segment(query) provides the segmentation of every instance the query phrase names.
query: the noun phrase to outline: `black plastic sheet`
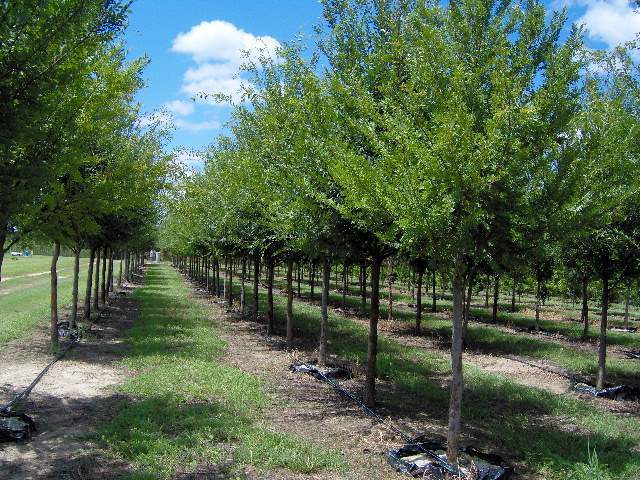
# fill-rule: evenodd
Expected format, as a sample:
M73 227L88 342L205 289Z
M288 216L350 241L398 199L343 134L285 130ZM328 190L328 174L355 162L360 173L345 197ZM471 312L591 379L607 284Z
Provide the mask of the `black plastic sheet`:
M630 359L633 359L640 360L640 349L639 351L635 351L629 350L624 352L626 357Z
M636 328L638 327L630 327L626 328L622 327L614 327L610 329L612 332L629 333L636 333L638 329Z
M298 361L290 366L292 372L309 374L320 380L324 380L323 376L330 379L350 379L353 375L351 369L343 366L335 365L328 365L324 367L317 366L317 361L300 362Z
M0 441L5 442L17 442L29 440L32 434L35 430L35 424L30 417L23 413L0 413Z
M77 328L71 328L68 321L61 321L63 322L58 322L57 326L58 332L58 336L61 338L67 338L73 341L77 341L79 338L79 333Z
M573 387L577 392L591 395L595 397L619 400L636 401L640 400L640 389L626 385L622 385L601 389L597 389L596 387L583 383L576 383Z
M442 463L446 462L446 445L441 442L430 440L425 436L416 438L411 442L397 449L391 449L386 452L387 460L396 471L410 475L416 478L421 478L437 480L443 480L447 478L442 465L435 461L434 454L442 459ZM513 471L511 467L507 466L500 456L482 452L473 447L460 447L459 462L460 473L468 480L505 480L509 478Z

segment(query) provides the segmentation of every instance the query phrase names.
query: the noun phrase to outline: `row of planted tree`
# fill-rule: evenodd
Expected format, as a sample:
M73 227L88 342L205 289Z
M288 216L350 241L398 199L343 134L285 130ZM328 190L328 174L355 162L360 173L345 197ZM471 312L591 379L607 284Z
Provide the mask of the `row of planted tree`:
M104 246L110 252L151 249L158 219L159 198L165 187L172 160L162 152L167 133L155 125L143 125L134 95L143 85L142 73L148 59L128 59L122 35L127 23L130 2L118 0L76 0L47 2L17 0L0 4L0 104L2 108L0 127L0 273L5 253L22 245L49 243L54 245L51 284L52 341L57 344L57 285L56 262L62 247L70 248L76 256L74 283L73 322L77 311L79 256L83 248L96 252ZM113 253L106 253L110 263Z
M185 179L168 199L161 229L162 245L185 267L185 257L253 259L253 268L264 262L271 286L274 266L285 261L290 280L293 262L303 258L316 263L324 285L319 358L326 358L327 313L326 296L332 264L366 265L370 287L368 358L365 401L374 404L381 267L391 259L414 269L420 282L425 271L444 271L451 280L453 302L448 457L453 462L457 456L463 386L462 359L465 309L472 287L487 275L505 275L533 285L537 305L544 299L546 282L562 267L581 285L601 284L601 315L599 387L605 383L607 316L610 292L638 275L640 227L640 139L638 74L633 43L607 53L584 48L581 28L567 25L565 12L548 12L540 1L455 0L446 2L323 0L324 23L318 27L318 40L309 53L299 41L275 52L247 55L243 101L235 106L228 136L220 138L209 152L204 170ZM267 317L273 322L270 299Z

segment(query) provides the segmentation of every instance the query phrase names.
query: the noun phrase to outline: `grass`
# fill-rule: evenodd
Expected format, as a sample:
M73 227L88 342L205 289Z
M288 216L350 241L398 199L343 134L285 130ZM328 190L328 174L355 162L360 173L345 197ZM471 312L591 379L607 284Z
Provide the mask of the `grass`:
M584 480L596 478L637 479L640 475L640 420L635 417L624 417L600 411L573 397L556 395L544 390L521 385L503 376L484 372L468 364L465 368L465 395L463 405L464 430L475 433L487 443L525 463L531 471L547 479L563 479ZM449 359L447 355L401 344L381 335L379 341L378 370L379 376L387 379L421 400L421 418L442 424L446 419L448 404L448 391L440 386L441 377L450 373ZM358 322L330 312L329 348L331 352L354 362L365 363L367 352L367 328ZM307 339L317 339L320 315L318 306L297 301L294 311L297 334ZM280 295L275 295L277 323L282 327L285 301ZM380 399L382 403L391 407L403 403L402 393ZM509 335L503 348L509 351L511 345L517 350L518 337ZM480 326L472 335L482 337L496 333ZM266 307L266 294L260 293L261 311Z
M343 468L343 461L338 453L320 448L303 439L271 431L260 422L260 414L267 406L269 401L258 378L221 362L225 347L205 307L191 299L182 279L175 271L164 265L150 266L145 278L145 286L136 291L135 297L140 303L139 317L125 339L130 348L122 362L137 374L121 385L121 390L133 398L102 431L101 437L119 456L136 466L131 478L171 478L179 473L231 462L229 475L240 475L242 465L250 465L267 470L283 468L302 473L313 473L324 470L339 471Z
M26 336L42 323L47 322L50 305L50 277L48 273L43 275L27 276L31 274L50 270L50 257L35 256L33 257L18 257L17 261L12 261L10 256L6 258L3 267L3 277L6 273L7 281L0 284L0 341L0 345ZM58 303L61 308L70 303L72 294L72 272L74 259L70 257L60 257L58 265ZM79 301L83 302L86 280L87 260L81 259Z
M539 336L523 334L511 334L488 325L469 324L468 348L474 352L502 355L518 355L538 359L548 360L577 375L592 377L596 375L598 368L597 354L583 351L576 348L570 348ZM434 316L427 312L423 314L422 325L423 335L432 337L439 341L445 349L449 349L451 334L451 321ZM607 370L610 380L636 378L638 374L637 360L608 358L607 363ZM394 309L394 319L407 324L407 330L415 321L415 310L395 304ZM625 345L631 348L640 347L640 335L619 334L616 338L615 331L608 334L608 343L614 343L617 338L622 337L627 341ZM355 309L360 309L360 297L346 296L346 306ZM341 293L330 291L330 302L335 305L341 305L342 299ZM387 304L380 303L380 318L387 318ZM559 329L564 325L553 321L545 321L542 327L551 330L552 325L557 324ZM301 285L302 295L308 295L311 288L307 285ZM278 279L278 286L284 288L284 283ZM529 324L527 320L523 319L521 325L525 326ZM500 318L507 323L502 313ZM490 312L482 311L490 317ZM319 291L315 295L319 299ZM475 308L472 313L477 314Z

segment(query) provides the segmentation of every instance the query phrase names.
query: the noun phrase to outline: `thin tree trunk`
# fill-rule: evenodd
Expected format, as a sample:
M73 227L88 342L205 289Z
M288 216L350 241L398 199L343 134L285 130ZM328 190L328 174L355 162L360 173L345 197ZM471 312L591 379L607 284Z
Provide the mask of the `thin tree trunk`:
M6 221L2 221L4 222L0 222L0 282L2 277L2 268L5 254L4 245L6 241L8 226Z
M259 289L260 267L260 258L255 255L254 262L253 290L253 321L257 323L258 319L259 307Z
M370 407L375 407L375 382L377 371L377 354L378 332L379 308L379 288L380 272L382 260L379 257L375 256L372 262L371 271L371 302L369 322L368 345L367 366L365 388L365 404Z
M274 306L273 291L274 269L274 259L269 257L267 260L267 280L268 286L267 290L268 310L267 314L268 318L267 329L267 334L271 335L274 331L275 324L274 317Z
M228 297L227 299L229 308L232 308L233 304L233 260L232 258L228 265Z
M117 287L120 288L122 287L123 267L123 254L121 251L119 255L120 256L119 265L118 279L117 283Z
M539 330L540 298L540 281L538 278L536 285L535 306L535 328L537 332Z
M107 283L106 285L107 277L107 260L108 248L104 247L102 259L102 269L101 276L102 274L101 283L101 300L103 305L106 305L106 299L107 291L106 293Z
M293 348L293 298L294 294L293 287L293 259L288 257L287 264L286 280L287 282L287 299L286 322L286 341L287 349L289 350Z
M296 262L297 272L297 297L300 298L301 296L301 277L302 275L301 266L300 261Z
M346 298L348 286L348 279L347 275L348 267L346 260L343 264L343 281L342 302L342 309L344 310L346 307Z
M245 288L246 274L247 260L246 256L242 256L241 277L240 301L240 308L242 317L244 318L246 310L246 295Z
M492 322L495 323L497 322L498 309L499 293L500 278L497 274L494 281L493 303L492 314Z
M436 285L436 272L435 269L432 273L432 312L437 312L437 306Z
M598 356L598 368L597 383L596 387L599 389L605 388L606 374L606 348L607 326L608 317L609 295L609 279L605 276L602 280L602 304L601 317L600 332Z
M322 288L321 311L320 334L319 359L320 365L326 365L327 361L327 345L328 323L328 302L330 283L330 276L331 264L328 257L324 256L322 259L323 270L322 275Z
M630 288L628 284L626 287L625 303L624 318L624 328L629 328L629 316L630 294Z
M463 388L462 354L463 340L462 334L463 322L465 293L464 288L464 279L460 269L460 265L457 265L454 272L453 283L453 322L451 356L452 374L450 390L449 416L447 438L447 457L450 463L457 465L459 435L461 427L461 412Z
M91 313L91 298L93 275L93 270L96 253L96 248L92 246L90 253L90 260L88 268L87 280L85 293L83 318L89 322Z
M516 281L514 278L513 283L512 293L511 302L511 312L514 313L516 312Z
M50 333L51 345L53 349L57 349L59 345L58 338L58 287L57 264L60 253L60 241L55 241L54 250L51 263L50 276L50 283L51 287L50 296Z
M101 248L97 247L96 252L96 256L95 275L94 284L93 307L96 314L99 310L99 296L100 274Z
M72 300L70 320L70 328L75 328L77 321L78 300L79 282L80 259L81 249L77 247L74 258L73 282L72 293Z
M367 282L367 268L366 261L362 260L360 269L361 271L361 311L364 316L366 314L367 294L366 290Z
M422 309L422 288L424 269L422 268L418 268L417 273L416 298L416 330L418 333L421 331Z
M392 261L389 261L388 276L388 314L387 318L389 322L393 320L393 295L392 291L393 283L393 265Z
M490 276L491 275L487 275L487 281L485 289L485 308L489 308L489 291L491 283Z
M589 280L585 275L582 279L582 303L581 320L583 323L583 330L582 337L587 339L589 328L589 321L588 298L588 286Z

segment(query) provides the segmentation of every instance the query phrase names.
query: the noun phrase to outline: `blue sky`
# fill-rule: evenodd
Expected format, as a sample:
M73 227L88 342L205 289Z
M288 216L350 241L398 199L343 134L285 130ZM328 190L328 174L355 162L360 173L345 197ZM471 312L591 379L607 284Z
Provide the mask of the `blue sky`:
M138 0L134 3L126 38L131 56L149 55L151 63L145 73L147 85L138 96L145 112L158 112L152 118L162 120L171 115L176 128L170 148L183 147L201 149L213 142L229 115L229 107L204 101L193 102L191 98L199 92L234 94L238 89L240 80L234 74L242 60L240 51L246 49L275 48L279 42L289 41L302 32L312 37L312 27L321 20L321 8L318 0ZM596 48L611 48L618 43L629 40L640 30L640 15L635 14L627 0L550 0L549 7L554 8L569 7L571 21L583 23L588 28L587 43ZM183 153L182 160L197 167L198 160Z

